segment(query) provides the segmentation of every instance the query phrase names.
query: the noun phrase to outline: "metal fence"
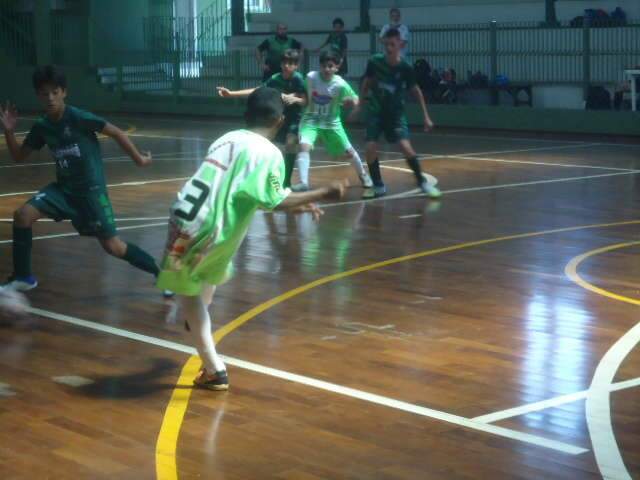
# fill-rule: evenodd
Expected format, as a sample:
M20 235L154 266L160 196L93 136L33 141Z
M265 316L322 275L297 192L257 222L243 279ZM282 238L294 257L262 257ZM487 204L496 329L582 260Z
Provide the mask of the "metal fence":
M33 15L29 13L15 12L0 8L0 50L6 55L15 60L18 65L33 65L36 61L36 51L34 37L34 22Z
M480 72L492 79L499 75L504 75L514 82L525 82L537 84L567 84L588 85L593 83L614 84L623 81L623 70L640 63L640 22L632 22L624 26L591 27L587 24L576 28L566 24L551 27L533 23L500 24L493 22L488 24L412 27L408 60L412 62L423 57L436 69L454 68L461 79L465 78L468 72ZM377 49L381 49L379 42L373 41Z
M640 22L631 22L623 26L598 27L562 25L551 27L533 23L493 23L412 27L408 60L412 62L423 57L436 69L454 68L458 74L458 79L464 81L468 73L480 72L491 79L504 74L510 81L537 84L570 84L586 86L593 84L615 84L623 81L623 70L640 63ZM217 2L197 17L152 17L144 19L142 26L144 51L123 52L111 47L107 37L88 17L78 14L53 12L51 16L51 49L53 61L62 65L89 65L123 72L121 90L144 90L144 78L151 77L149 91L166 91L188 95L215 93L215 84L224 83L238 88L256 85L262 77L252 51L229 52L227 43L231 33L231 19L227 1ZM0 49L22 65L35 64L36 57L33 13L10 12L0 7ZM349 79L356 81L363 73L369 56L382 48L378 39L379 30L374 28L371 32L369 51L349 51ZM266 11L271 7L267 1L247 0L247 11ZM317 68L317 55L305 59L304 70ZM112 75L104 81L108 83L117 78ZM137 77L134 72L145 72Z

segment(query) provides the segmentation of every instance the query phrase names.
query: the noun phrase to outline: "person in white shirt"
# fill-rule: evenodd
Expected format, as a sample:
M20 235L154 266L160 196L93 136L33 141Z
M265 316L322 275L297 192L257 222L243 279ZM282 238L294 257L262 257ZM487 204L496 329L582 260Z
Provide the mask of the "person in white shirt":
M393 28L397 29L400 33L403 44L401 55L403 58L408 56L408 48L410 32L407 26L401 23L401 13L399 9L394 7L395 8L390 9L389 15L390 21L389 23L384 25L381 30L379 36L379 40L382 44L384 36L389 29Z

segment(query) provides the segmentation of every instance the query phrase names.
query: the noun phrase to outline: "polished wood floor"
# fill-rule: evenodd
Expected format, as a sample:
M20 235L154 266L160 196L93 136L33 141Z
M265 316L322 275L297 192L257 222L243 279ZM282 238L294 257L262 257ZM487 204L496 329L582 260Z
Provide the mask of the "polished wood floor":
M332 162L321 149L313 155L312 183L348 176L354 183L344 204L328 206L318 226L307 217L258 213L236 260L236 278L218 290L213 311L216 329L263 303L310 282L360 267L372 268L327 282L273 306L228 334L218 346L223 355L301 377L284 378L229 365L231 388L227 394L193 390L181 423L175 458L178 479L563 479L640 478L640 349L636 348L640 282L640 212L640 140L499 134L487 132L441 131L413 136L425 170L437 177L445 194L439 203L404 194L414 188L412 177L391 146L382 156L389 199L364 203L352 168ZM33 306L45 313L24 319L2 318L0 328L0 479L144 479L156 477L156 442L187 353L60 321L57 314L189 346L190 339L179 323L165 321L168 309L149 277L104 254L93 239L57 235L74 232L68 223L40 222L34 232L34 269L41 286L28 294ZM122 236L160 256L165 239L167 210L183 180L194 172L209 144L238 123L194 118L112 117L122 127L135 127L135 143L155 154L155 163L145 170L134 167L111 141L103 140L107 177ZM55 174L46 150L28 161L34 165L15 167L0 144L0 274L11 274L11 213ZM585 253L576 270L583 280L605 291L605 295L585 289L564 273L569 262ZM383 265L376 263L422 252L426 254ZM353 129L353 141L361 147L364 132ZM24 118L20 130L27 131L32 120ZM624 469L613 468L618 454Z

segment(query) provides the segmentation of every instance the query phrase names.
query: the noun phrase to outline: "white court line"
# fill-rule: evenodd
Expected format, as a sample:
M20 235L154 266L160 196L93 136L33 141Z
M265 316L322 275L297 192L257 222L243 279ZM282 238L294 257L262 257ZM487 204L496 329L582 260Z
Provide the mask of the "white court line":
M405 215L397 217L400 219L407 219L421 217L424 215L422 214L413 214L411 215Z
M501 159L474 157L470 157L462 155L447 155L442 158L461 160L480 161L489 162L506 163L521 164L543 166L590 169L598 169L616 171L633 171L633 169L622 168L601 166L570 164L555 163L515 160Z
M136 181L105 185L109 188L121 187L126 186L141 186L149 184L155 184L172 182L184 180L187 180L192 177L178 177L172 178L153 180L141 181ZM34 194L38 193L38 191L26 191L22 192L16 192L0 194L0 197L7 197ZM317 166L309 167L313 169L332 168L337 166L350 165L347 163L343 164L336 164Z
M39 240L59 238L68 237L79 236L79 233L75 232L67 232L69 233L47 235L34 237L33 240ZM153 223L140 225L130 226L118 228L118 231L132 230L137 229L154 227L167 225L167 221L160 223ZM0 244L8 244L13 242L12 238L5 240L0 240Z
M511 153L521 153L541 151L554 150L564 149L579 148L584 148L596 146L602 146L602 143L584 143L582 144L575 144L554 146L544 147L535 147L524 149L517 149L497 151L480 152L460 154L460 156L492 155L504 154Z
M507 419L556 407L575 402L587 398L589 390L584 390L575 393L563 395L548 399L484 415L474 417L473 420L484 423L493 423ZM640 386L640 377L616 383L609 385L608 392L614 392L619 391Z
M154 156L152 161L153 163L162 162L184 162L201 159L200 157L195 155L190 157L184 156L178 156L181 158L157 158ZM51 166L56 164L53 162L46 162L44 163L24 163L12 165L0 165L0 169L15 168L22 168L44 166ZM134 161L129 158L125 159L104 160L103 164L118 163L131 163L131 165L135 165Z
M597 367L589 390L586 399L586 409L587 425L590 433L593 449L598 467L604 478L608 479L631 480L619 450L613 429L610 404L610 386L621 364L633 349L640 341L640 322L618 340L607 352L601 360Z
M240 368L338 394L410 413L453 424L458 426L499 436L572 455L577 455L589 452L585 448L497 426L480 423L467 418L378 395L316 379L280 370L227 356L222 356L224 361L230 365ZM182 344L158 338L140 334L126 330L44 310L36 308L29 308L30 313L54 320L156 346L197 356L197 351L193 348Z
M631 171L617 172L587 176L573 177L525 182L485 186L446 190L442 191L443 195L448 194L471 192L489 190L495 190L535 185L558 183L577 181L600 178L628 175L640 174L640 170L633 170ZM321 204L321 208L329 208L364 203L369 203L411 198L426 197L417 187L416 189L396 194L372 199L363 200L357 200L326 204ZM401 169L398 167L393 167L381 166L385 168ZM410 171L407 168L402 170Z
M470 134L440 133L437 131L428 132L423 134L427 136L476 139L514 141L527 142L550 143L575 144L578 145L589 143L584 141L576 140L557 140L544 138L526 137L499 136ZM244 124L239 117L237 122L232 121L235 119L223 119L215 118L208 120L187 119L179 118L174 119L160 118L151 118L151 122L168 122L174 125L177 123L194 123L207 125L216 124L233 125L237 128L241 128ZM124 123L133 121L143 123L149 119L142 117L113 115L112 118L118 119ZM599 142L600 145L613 146L624 146L640 148L640 144L628 143ZM365 132L363 127L350 126L349 131ZM20 116L20 119L33 120L37 120L41 117L28 117Z
M140 186L150 184L166 183L189 179L191 177L176 177L178 178L173 178L154 180L143 181L133 182L127 182L115 184L109 184L105 186L112 188L126 186ZM5 197L25 195L38 193L38 191L27 191L23 192L17 192L0 194L0 197Z
M167 216L162 217L139 217L117 218L115 219L116 223L122 222L145 221L151 221L168 220ZM42 218L37 221L39 223L44 222L49 223L70 223L70 220L64 220L57 222L55 220L47 218ZM0 223L12 223L14 219L10 218L0 218Z

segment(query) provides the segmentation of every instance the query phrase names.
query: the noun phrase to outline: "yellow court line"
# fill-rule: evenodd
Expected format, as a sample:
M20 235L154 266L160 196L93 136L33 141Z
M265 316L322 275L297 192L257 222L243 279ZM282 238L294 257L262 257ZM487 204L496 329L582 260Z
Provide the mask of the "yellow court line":
M617 294L598 287L584 280L577 271L578 267L582 262L590 257L611 251L638 245L640 245L640 241L621 243L604 247L590 251L576 257L569 262L565 268L565 272L568 278L585 289L600 295L620 301L638 306L640 306L640 300Z
M217 330L214 335L216 343L221 341L224 337L265 311L296 296L300 295L312 289L347 277L392 265L425 257L506 241L529 238L551 234L591 229L623 226L640 224L640 219L622 222L606 223L564 228L518 234L463 243L446 247L428 250L367 265L324 277L291 290L253 308ZM179 434L181 426L192 390L191 382L201 364L198 356L191 356L183 368L178 383L171 397L165 413L156 446L156 471L158 480L178 480L176 453Z

